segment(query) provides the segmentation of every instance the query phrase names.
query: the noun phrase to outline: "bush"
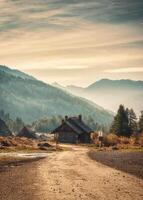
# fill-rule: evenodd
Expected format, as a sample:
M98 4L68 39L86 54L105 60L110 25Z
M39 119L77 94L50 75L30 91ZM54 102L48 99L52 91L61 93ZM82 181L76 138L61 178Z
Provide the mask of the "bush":
M104 137L104 141L103 141L105 146L108 146L106 147L110 146L114 146L118 144L119 140L118 136L114 134L110 134Z
M92 134L91 132L91 139L94 144L97 142L98 138L98 133L97 132L93 132Z
M143 147L143 133L141 134L136 134L135 136L135 133L132 137L128 138L130 137L118 137L118 136L114 134L110 134L105 136L104 137L103 143L105 147L110 147L110 146L121 149L124 148L122 149L130 148L134 146L135 148L135 146L139 146ZM97 146L99 146L99 143L98 136L96 140L94 140L94 144Z
M138 140L139 146L140 144L142 148L143 146L143 133L141 134L140 135Z
M93 132L92 134L91 132L91 138L93 145L94 143L96 147L99 147L100 143L98 137L98 133L97 132Z
M124 137L120 137L119 139L119 143L122 144L129 144L129 138Z
M22 147L34 147L32 148L36 147L36 142L34 140L27 138L13 137L15 138L9 137L0 137L0 146L3 147L19 147L17 148Z
M130 138L124 137L120 137L119 140L119 144L130 144L131 140L130 142Z

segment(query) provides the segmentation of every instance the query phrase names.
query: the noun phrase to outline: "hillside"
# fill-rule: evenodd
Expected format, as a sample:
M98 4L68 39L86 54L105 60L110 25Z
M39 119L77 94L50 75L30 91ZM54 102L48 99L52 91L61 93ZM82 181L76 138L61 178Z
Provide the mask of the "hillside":
M95 104L70 94L69 93L57 88L42 82L35 79L26 78L21 75L21 76L14 75L13 73L7 72L3 70L0 70L0 89L1 93L0 98L0 110L3 109L13 117L11 118L21 117L26 123L30 123L38 119L46 116L51 117L49 116L66 115L78 115L79 113L84 115L93 117L95 121L101 124L106 124L110 123L113 118L112 114L103 109Z
M29 75L25 74L25 73L15 69L10 69L9 67L2 65L0 65L0 72L4 72L14 76L23 78L24 79L28 79L35 80L35 78Z
M143 107L141 103L143 100L143 81L123 80L125 79L119 80L115 80L103 79L101 80L96 82L92 84L86 88L82 88L74 86L67 86L66 89L68 91L75 95L81 96L90 100L98 104L106 109L108 109L114 112L118 109L119 104L124 104L124 105L132 108L139 114L140 111L143 110Z

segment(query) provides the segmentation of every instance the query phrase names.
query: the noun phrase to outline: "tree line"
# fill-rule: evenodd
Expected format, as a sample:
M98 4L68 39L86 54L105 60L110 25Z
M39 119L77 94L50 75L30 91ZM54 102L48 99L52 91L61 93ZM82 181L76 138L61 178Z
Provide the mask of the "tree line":
M136 114L133 109L129 109L124 107L124 105L120 105L116 115L115 116L112 125L111 124L110 132L116 134L117 136L121 136L130 137L131 135L143 132L143 111L141 111L141 114L138 121L137 118Z
M129 109L124 107L124 105L120 105L118 110L111 125L104 125L96 123L94 119L90 116L84 116L84 120L87 124L91 128L96 131L102 130L103 132L107 134L109 133L113 133L117 135L118 136L122 136L129 137L134 134L141 133L143 132L143 111L141 111L141 114L138 120L136 114L133 109ZM33 122L33 123L29 125L34 128L36 132L42 132L47 133L53 130L58 126L61 124L61 119L62 121L63 116L53 116L51 117L44 117ZM23 120L19 117L18 116L15 120L11 118L9 113L5 113L4 110L0 110L0 118L5 121L5 122L11 131L17 133L26 125Z
M35 121L32 123L32 127L38 132L44 132L44 133L53 131L54 129L60 125L62 120L64 117L60 115L56 116L48 117L44 117ZM111 126L107 125L100 124L96 122L95 121L91 116L84 116L83 119L90 128L97 131L102 129L105 132L109 131L110 127Z
M25 124L21 118L19 117L18 117L15 119L13 119L11 118L9 113L5 113L4 110L0 110L0 119L2 119L7 125L9 129L13 132L17 132L17 133L23 128Z
M52 131L61 124L61 122L64 117L60 115L49 117L44 117L40 119L38 119L31 124L27 124L21 119L23 118L17 117L16 119L12 119L9 113L5 113L4 110L0 110L0 119L4 120L7 125L11 131L17 133L25 126L30 126L35 129L36 132L47 133ZM103 125L98 123L89 115L85 116L84 115L84 120L88 125L90 127L94 130L97 131L102 129L105 133L109 132L110 126L108 125Z

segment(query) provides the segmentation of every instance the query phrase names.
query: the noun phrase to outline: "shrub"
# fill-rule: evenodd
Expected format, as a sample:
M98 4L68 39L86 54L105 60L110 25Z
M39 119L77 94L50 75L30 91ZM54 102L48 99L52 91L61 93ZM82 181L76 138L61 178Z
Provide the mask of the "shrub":
M130 137L129 140L129 144L131 145L135 145L136 143L136 138L134 137Z
M119 143L122 144L130 144L130 138L124 137L120 137L119 139Z
M7 147L34 147L36 146L36 142L33 140L27 138L13 137L15 138L9 137L0 137L0 146Z
M140 135L138 140L139 146L140 144L143 148L143 133L141 134Z
M114 134L110 134L104 137L104 145L107 146L113 146L118 144L119 140L118 136Z
M98 135L98 133L97 132L93 132L92 134L91 132L91 139L93 143L97 146L99 146Z

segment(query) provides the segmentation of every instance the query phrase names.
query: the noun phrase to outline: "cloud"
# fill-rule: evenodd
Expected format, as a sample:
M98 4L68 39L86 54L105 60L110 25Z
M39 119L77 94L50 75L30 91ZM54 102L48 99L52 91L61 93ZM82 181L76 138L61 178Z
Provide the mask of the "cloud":
M87 1L83 0L82 2L78 0L75 1L71 0L37 0L38 1L33 0L29 1L30 0L24 0L26 1L20 0L16 1L12 0L1 0L0 9L0 25L1 25L0 29L5 31L12 30L18 28L23 28L29 30L38 30L45 29L50 27L59 28L70 28L76 26L74 25L79 25L84 22L87 23L93 22L100 23L115 23L113 24L120 23L133 22L136 24L140 25L143 20L143 1L139 0L133 1L135 0L125 0L127 1L119 0L120 1L112 0L91 0Z
M68 73L68 79L78 71L78 78L80 78L79 70L86 72L83 76L87 82L86 73L91 77L91 71L94 77L97 75L101 77L104 75L110 75L121 69L138 68L142 68L143 42L143 28L142 24L143 16L143 2L140 0L133 1L133 0L120 1L112 0L81 0L30 0L1 0L0 5L0 45L1 43L0 56L1 64L5 64L17 68L25 70L36 70L57 70L58 73L62 73L62 69ZM134 76L136 78L136 72L133 72ZM128 74L122 71L121 73Z
M132 73L139 72L143 72L143 68L141 67L129 67L127 68L123 68L111 69L105 70L105 72L110 73Z

